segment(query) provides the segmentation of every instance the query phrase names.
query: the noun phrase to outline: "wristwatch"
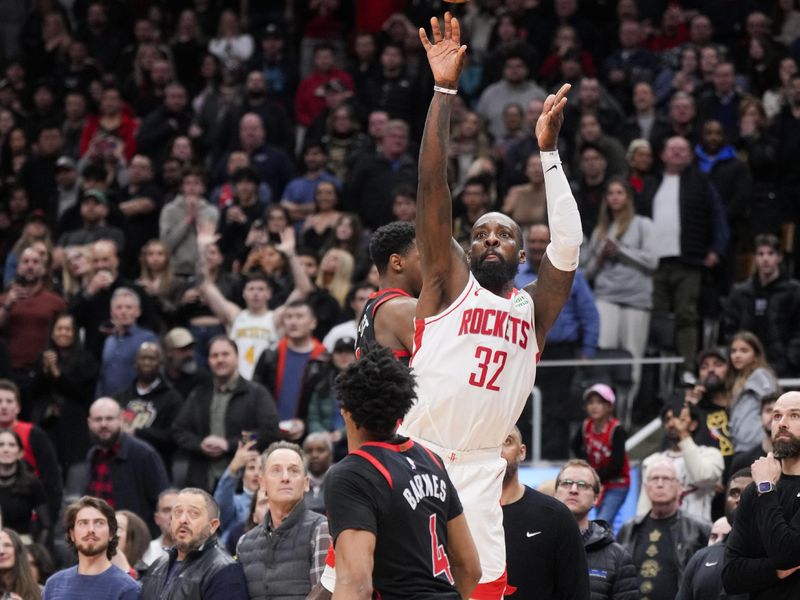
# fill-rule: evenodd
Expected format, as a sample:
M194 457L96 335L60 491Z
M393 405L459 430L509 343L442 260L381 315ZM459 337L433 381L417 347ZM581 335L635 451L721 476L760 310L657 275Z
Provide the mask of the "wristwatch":
M770 481L765 481L757 483L757 489L758 495L762 495L767 493L772 492L776 489L775 484Z

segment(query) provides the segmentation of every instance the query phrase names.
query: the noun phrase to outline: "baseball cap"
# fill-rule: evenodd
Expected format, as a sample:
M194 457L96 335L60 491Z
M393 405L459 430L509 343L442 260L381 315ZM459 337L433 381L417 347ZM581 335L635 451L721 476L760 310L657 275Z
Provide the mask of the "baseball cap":
M270 23L265 26L263 37L268 38L266 37L282 38L283 35L280 29L276 23Z
M106 196L102 191L95 189L90 189L85 191L84 191L81 197L82 202L90 198L102 204L108 205L108 200Z
M172 329L164 336L164 345L174 348L184 348L195 343L192 333L187 328L177 327Z
M49 226L49 222L46 213L41 209L35 209L29 214L26 220L27 223L32 223L30 222L38 221L43 223Z
M586 390L583 395L583 399L587 400L591 394L597 394L605 401L611 404L615 404L615 394L612 388L606 384L600 383L596 383Z
M727 362L728 357L726 349L721 347L710 347L701 350L697 355L696 360L696 366L699 367L704 360L709 357L715 357L724 362Z
M56 170L61 169L72 170L76 170L76 163L71 157L67 156L62 156L57 159L55 166Z
M333 350L334 353L339 352L354 352L355 348L355 339L351 337L342 337L335 342Z

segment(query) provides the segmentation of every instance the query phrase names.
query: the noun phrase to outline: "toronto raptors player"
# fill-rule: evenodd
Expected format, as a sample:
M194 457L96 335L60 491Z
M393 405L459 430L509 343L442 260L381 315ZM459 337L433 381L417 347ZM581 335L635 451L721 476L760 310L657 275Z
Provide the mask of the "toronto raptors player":
M379 227L373 234L370 241L370 255L378 270L380 281L380 289L370 295L358 324L356 346L357 357L364 355L372 345L377 344L391 349L397 359L408 365L413 344L413 323L416 307L416 300L421 288L421 276L414 224L398 221Z
M569 295L583 237L578 209L562 169L556 145L569 85L562 86L557 95L549 95L535 129L544 171L551 239L540 268L538 281L520 291L512 286L518 265L526 260L519 226L503 213L488 213L477 220L472 229L468 260L459 244L452 237L452 204L446 176L451 112L466 51L460 43L460 28L456 19L445 13L443 33L436 18L432 19L433 44L422 28L419 33L436 83L427 118L419 158L419 181L416 229L423 283L416 310L414 342L411 365L418 381L418 400L406 416L398 432L426 446L442 457L463 504L465 515L481 558L482 578L471 598L500 600L506 588L504 535L500 499L506 463L501 456L501 445L516 422L534 385L536 362L548 332Z

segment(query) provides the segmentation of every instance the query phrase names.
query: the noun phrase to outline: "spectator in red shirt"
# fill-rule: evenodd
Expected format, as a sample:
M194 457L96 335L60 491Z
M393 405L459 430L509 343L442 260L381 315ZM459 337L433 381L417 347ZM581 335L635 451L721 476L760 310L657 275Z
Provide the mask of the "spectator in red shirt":
M354 91L352 77L346 72L337 68L334 47L327 43L321 43L314 48L313 59L313 71L300 82L295 99L295 108L296 120L299 125L307 127L326 106L325 97L325 85L333 80L337 80L349 90Z
M46 267L43 256L30 246L21 253L16 277L8 291L0 296L0 328L8 344L15 379L22 380L24 388L39 353L46 345L53 320L68 307L61 297L44 286Z

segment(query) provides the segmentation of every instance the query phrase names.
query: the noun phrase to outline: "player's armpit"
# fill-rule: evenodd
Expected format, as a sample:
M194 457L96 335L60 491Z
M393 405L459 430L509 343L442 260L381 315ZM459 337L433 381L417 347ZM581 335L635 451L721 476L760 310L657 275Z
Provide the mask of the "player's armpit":
M370 600L373 594L372 576L376 538L374 533L363 530L348 529L341 532L336 538L335 544L336 558L336 584L332 600Z
M575 275L575 271L562 271L554 267L545 253L540 263L538 280L534 283L526 286L525 290L531 295L534 305L535 326L538 346L541 351L544 347L546 335L552 327L571 293L573 280Z
M480 580L481 574L481 569L479 556L467 524L463 513L447 522L447 534L448 538L447 551L455 584L463 599L468 599Z

